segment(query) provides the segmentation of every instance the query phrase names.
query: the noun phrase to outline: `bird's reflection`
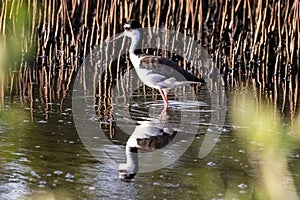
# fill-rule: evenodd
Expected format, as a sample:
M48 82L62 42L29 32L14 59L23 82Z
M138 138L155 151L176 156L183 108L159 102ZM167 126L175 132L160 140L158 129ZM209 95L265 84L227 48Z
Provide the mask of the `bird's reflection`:
M109 155L110 159L117 160L119 171L119 178L123 181L129 181L133 179L138 172L143 174L143 170L159 165L163 167L165 163L169 163L173 162L172 156L166 156L163 151L167 149L175 155L179 150L186 148L177 146L183 141L189 141L194 135L195 130L191 130L188 125L193 121L196 123L200 113L196 114L194 109L195 107L198 113L201 109L197 107L203 105L194 99L196 95L189 96L186 98L193 98L193 101L184 103L181 101L176 102L176 95L172 96L172 106L167 110L159 104L155 104L156 98L152 91L140 86L130 94L130 98L126 100L127 104L122 101L122 96L111 92L108 87L103 87L109 90L105 94L113 94L105 96L101 93L96 95L95 102L95 106L101 128L112 144L117 145L125 145L125 153L122 147L117 151L112 150ZM158 161L150 163L154 157ZM192 121L189 117L193 117ZM195 93L199 92L197 89ZM123 97L125 100L126 95Z
M119 178L124 181L129 181L134 178L138 170L138 151L140 150L151 151L162 148L168 145L176 135L179 130L179 124L177 123L171 122L170 115L169 117L164 109L159 116L150 118L148 121L138 121L139 125L137 125L134 131L127 141L125 150L126 158L126 163L119 164Z

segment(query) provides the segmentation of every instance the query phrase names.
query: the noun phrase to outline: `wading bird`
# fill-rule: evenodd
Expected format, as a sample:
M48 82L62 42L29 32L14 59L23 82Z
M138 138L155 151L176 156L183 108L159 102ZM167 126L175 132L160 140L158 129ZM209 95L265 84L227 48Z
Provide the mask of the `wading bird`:
M165 109L169 106L168 98L168 90L188 84L195 83L205 84L204 79L198 78L185 70L181 67L175 62L167 58L159 56L139 54L136 52L141 37L141 33L138 28L142 28L141 24L137 20L133 19L124 24L124 32L117 37L110 41L115 40L123 36L131 37L131 44L129 50L129 56L132 63L137 73L138 77L142 80L144 84L152 88L158 89L164 101Z

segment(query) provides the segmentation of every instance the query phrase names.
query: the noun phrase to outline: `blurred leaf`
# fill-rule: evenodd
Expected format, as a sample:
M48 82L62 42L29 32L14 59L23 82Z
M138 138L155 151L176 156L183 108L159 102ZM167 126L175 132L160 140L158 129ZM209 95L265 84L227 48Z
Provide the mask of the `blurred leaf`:
M259 199L297 199L297 195L295 185L287 166L288 162L287 157L294 144L287 127L282 126L282 122L275 116L279 116L276 110L272 110L268 105L263 103L257 105L252 96L247 95L244 98L238 97L239 104L233 112L233 122L244 128L239 128L236 135L241 143L246 143L247 152L253 168L256 169L256 176L261 178L257 180L258 184L257 193ZM246 99L249 101L242 101Z
M35 43L30 43L30 40L34 33L32 33L32 27L36 27L36 20L33 21L33 8L26 3L22 3L20 4L15 1L7 1L2 3L3 8L6 8L3 22L0 28L4 30L0 34L0 62L1 74L6 73L11 67L18 68L22 58L24 58L24 56L33 55L35 47ZM17 70L16 68L12 70Z

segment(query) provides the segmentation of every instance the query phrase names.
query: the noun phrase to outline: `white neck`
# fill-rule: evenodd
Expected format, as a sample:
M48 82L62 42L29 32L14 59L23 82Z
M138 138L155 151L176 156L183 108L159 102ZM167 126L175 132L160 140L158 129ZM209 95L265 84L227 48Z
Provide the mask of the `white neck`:
M138 164L138 154L130 151L130 148L126 147L126 155L127 161L126 163L128 172L132 173L136 173L137 172Z
M129 51L130 54L134 54L135 49L136 49L140 39L140 32L136 30L135 30L131 36L130 35L131 41L131 43Z
M138 147L137 143L136 138L130 137L127 142L125 150L126 158L126 163L122 164L120 164L123 169L125 168L126 169L128 173L136 173L138 170L138 153L132 152L131 150L132 148L136 148Z

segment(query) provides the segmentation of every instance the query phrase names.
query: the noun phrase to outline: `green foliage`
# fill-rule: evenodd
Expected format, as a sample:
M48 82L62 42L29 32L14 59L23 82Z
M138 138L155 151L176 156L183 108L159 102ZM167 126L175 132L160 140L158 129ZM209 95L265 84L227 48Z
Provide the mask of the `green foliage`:
M236 135L238 141L244 145L247 151L247 155L252 167L254 170L257 184L255 188L255 192L258 199L297 199L296 189L293 178L288 168L288 157L295 146L299 141L295 135L291 135L292 128L284 124L279 118L280 114L274 108L267 104L254 102L253 96L246 95L244 98L237 98L239 103L235 108L232 115L234 124L238 124L241 128L237 130Z
M25 58L30 57L34 55L35 49L35 42L32 40L35 39L35 31L31 31L35 29L37 21L33 16L37 13L33 13L33 6L25 3L17 3L17 1L9 1L3 4L4 10L3 8L2 18L3 22L0 28L1 31L0 36L0 73L3 74L7 73L10 69L11 72L19 69L21 61Z

